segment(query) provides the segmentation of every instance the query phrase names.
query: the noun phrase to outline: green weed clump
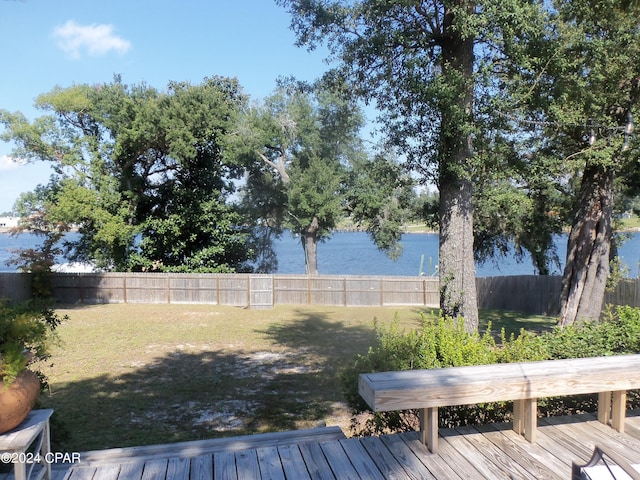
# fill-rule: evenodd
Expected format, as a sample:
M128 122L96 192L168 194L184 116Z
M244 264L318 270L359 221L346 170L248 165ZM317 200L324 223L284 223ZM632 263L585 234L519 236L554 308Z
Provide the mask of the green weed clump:
M396 320L387 327L376 326L377 343L364 355L357 356L352 364L342 372L342 385L347 401L355 415L370 410L357 391L357 380L360 373L417 369L427 369L459 366L601 356L621 354L640 353L640 309L622 306L610 309L602 322L585 322L539 334L521 330L517 336L513 334L507 336L503 328L498 341L491 331L491 323L484 334L465 332L463 322L450 319L422 316L420 328L408 331L401 330ZM507 421L511 420L512 402L500 402L488 404L441 408L439 414L440 427L446 427ZM379 412L370 416L364 425L354 423L355 434L376 434L390 432L414 430L418 422L417 411ZM588 411L595 405L591 397L572 400L562 399L540 399L539 408L543 415Z

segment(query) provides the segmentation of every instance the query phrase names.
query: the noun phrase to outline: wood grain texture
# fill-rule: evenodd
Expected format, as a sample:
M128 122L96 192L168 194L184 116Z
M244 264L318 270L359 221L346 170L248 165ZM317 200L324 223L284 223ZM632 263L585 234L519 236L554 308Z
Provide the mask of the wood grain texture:
M261 477L257 454L254 448L249 450L241 451L236 453L236 466L238 478L245 480L259 480Z
M565 480L570 477L572 463L582 465L590 460L595 444L616 453L630 464L640 464L640 437L640 418L631 411L624 430L630 433L620 433L597 421L595 415L581 415L541 418L538 427L538 443L533 445L511 430L506 423L454 429L441 428L439 454L433 454L420 442L418 431L377 437L353 438L322 442L251 448L240 451L212 452L188 458L174 457L165 458L116 460L112 463L89 468L76 464L65 471L54 469L54 480L77 480L102 478L116 480L138 480L153 478L158 480L195 479L217 480L235 478L244 480L289 478L382 480L391 479L485 480L508 479Z
M146 459L176 457L192 457L207 453L226 451L239 451L254 448L311 442L316 442L342 439L346 438L339 426L329 426L316 428L231 437L143 446L117 448L84 452L82 456L83 465L97 465L130 459Z
M521 363L500 364L444 368L429 370L418 370L361 374L359 380L359 393L374 411L385 411L448 406L514 400L626 390L640 388L640 355L601 357Z

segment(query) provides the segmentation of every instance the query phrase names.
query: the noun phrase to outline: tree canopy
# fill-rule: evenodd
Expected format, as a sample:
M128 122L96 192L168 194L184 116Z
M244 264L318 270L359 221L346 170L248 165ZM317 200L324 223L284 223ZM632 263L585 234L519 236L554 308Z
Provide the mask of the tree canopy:
M519 255L529 251L539 273L549 273L554 262L553 235L560 232L572 208L575 212L569 244L564 292L582 292L577 297L602 299L608 269L613 172L622 168L621 146L631 138L621 135L626 116L635 108L638 86L638 27L637 2L579 2L572 0L549 2L471 0L414 2L362 0L278 0L290 12L299 44L312 48L325 43L339 64L338 70L364 99L376 103L390 144L403 153L408 168L419 173L423 181L433 180L439 191L441 310L448 315L465 317L468 331L476 328L473 261L467 256L474 250L478 261L506 251L513 242ZM593 300L583 314L587 319L600 312L600 302ZM587 144L591 127L599 141ZM589 236L598 239L588 248ZM579 300L574 300L573 310L578 311Z
M382 111L381 120L390 142L406 159L406 166L419 174L423 182L433 181L439 190L439 217L440 235L439 267L441 283L441 309L445 315L464 318L468 330L476 330L478 320L475 287L473 220L473 187L482 164L476 150L487 137L486 130L479 121L485 103L481 99L492 96L496 81L493 73L499 64L510 58L511 52L522 39L535 35L539 28L539 7L534 3L516 0L505 2L461 0L446 2L435 0L417 2L362 0L278 0L292 15L292 26L298 37L299 44L312 48L326 42L331 53L340 63L340 74L351 81L360 95L377 106Z
M391 169L386 176L371 177L369 153L364 147L360 134L364 121L362 111L353 96L325 80L309 85L290 79L283 79L275 92L260 104L249 110L240 140L246 150L246 155L257 159L246 183L244 203L253 206L247 209L260 217L260 223L277 228L286 228L301 239L307 273L317 275L317 244L327 239L345 217L355 212L350 219L364 224L379 247L391 254L398 249L401 209L388 210L384 216L391 222L392 212L394 224L374 220L380 214L359 195L363 190L354 188L354 182L363 182L367 177L370 187L376 188L381 202L387 201L391 193L381 191L399 181L400 171Z
M612 254L614 197L621 192L635 198L639 189L638 144L628 130L637 116L640 93L640 8L637 1L423 0L275 0L289 11L299 44L312 49L324 43L338 66L313 85L283 78L272 95L251 105L235 80L212 76L199 85L171 82L164 93L146 85L125 86L118 77L111 84L58 87L37 99L36 106L48 113L30 122L19 113L0 112L4 140L13 140L19 159L52 161L56 172L50 184L22 199L21 208L32 215L31 227L53 238L73 226L79 229L80 239L72 245L75 257L108 269L154 271L246 271L254 259L260 272L274 269L270 238L287 229L300 236L309 274L317 273L317 243L327 239L346 215L367 230L377 245L391 256L398 255L402 223L408 206L416 203L413 180L438 187L437 209L430 197L424 206L439 226L440 307L444 315L464 319L467 331L478 328L474 263L514 250L522 257L528 251L539 274L549 274L558 263L553 238L571 223L563 283L561 324L599 316ZM386 144L374 150L365 148L360 133L363 122L360 100L376 105ZM240 208L230 200L241 183Z
M637 112L640 93L640 24L638 6L614 1L597 2L560 0L548 7L544 33L539 41L520 46L520 62L509 71L510 77L504 85L512 100L511 118L525 133L529 144L521 144L521 155L527 158L527 163L541 172L554 172L543 183L548 191L562 192L564 206L550 199L546 211L566 211L570 228L561 300L560 324L566 325L578 320L599 319L610 269L610 258L614 256L613 231L614 194L626 185L627 194L633 194L633 177L638 168L638 147L626 129L632 127L633 114Z
M111 84L58 87L36 99L36 106L49 113L30 122L20 113L0 112L0 121L6 126L2 138L16 143L15 156L29 161L40 160L51 162L57 174L43 211L52 225L68 229L73 225L79 232L79 239L71 244L73 259L90 262L103 269L141 271L202 271L219 272L242 271L250 258L247 243L238 215L226 201L234 190L233 179L241 175L242 168L235 159L226 155L228 137L236 126L239 113L246 100L235 80L212 76L199 85L171 82L164 93L144 84L127 87L118 77Z

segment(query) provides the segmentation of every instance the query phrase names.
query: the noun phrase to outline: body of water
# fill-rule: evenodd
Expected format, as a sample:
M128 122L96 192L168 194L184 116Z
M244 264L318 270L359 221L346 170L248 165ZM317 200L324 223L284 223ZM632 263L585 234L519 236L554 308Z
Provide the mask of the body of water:
M402 237L403 255L396 261L390 259L376 248L365 232L340 232L334 234L330 240L318 245L318 269L321 274L388 275L396 275L409 276L422 274L429 275L433 274L438 262L438 234L406 234ZM536 274L528 254L519 262L512 251L509 255L488 260L481 264L476 264L477 276L530 275ZM278 273L304 273L304 260L300 239L286 234L276 245L278 261ZM629 277L637 278L640 259L640 232L634 232L619 250L619 256L629 269ZM560 262L560 266L553 268L551 273L561 275L566 256L567 235L559 235L556 240L556 247Z
M437 274L438 256L438 234L421 234L415 233L402 235L403 255L396 260L391 260L382 252L377 249L365 232L337 232L327 241L318 245L318 270L322 274L386 275L407 276ZM305 273L304 260L300 239L287 234L276 244L278 262L278 273ZM519 264L512 254L502 258L488 261L477 266L477 276L514 275L527 275L534 273L529 257ZM561 248L563 257L566 250L566 245Z
M379 275L412 276L422 273L426 275L435 274L438 258L438 234L407 234L402 237L403 255L396 262L390 259L376 248L365 232L336 232L331 239L318 245L318 266L320 274L351 275ZM278 273L287 274L305 274L304 258L300 239L286 233L275 244L278 261ZM477 266L477 276L528 275L535 273L529 257L524 258L522 262L516 262L515 255L510 255L490 260ZM16 270L14 266L7 266L5 262L11 257L11 250L36 247L42 241L38 237L28 234L13 236L0 232L0 271L7 272ZM638 265L640 261L640 232L634 232L619 250L620 257L629 268L631 278L638 277ZM560 267L555 269L555 274L561 274L566 252L566 236L562 235L557 237L557 251L562 263Z

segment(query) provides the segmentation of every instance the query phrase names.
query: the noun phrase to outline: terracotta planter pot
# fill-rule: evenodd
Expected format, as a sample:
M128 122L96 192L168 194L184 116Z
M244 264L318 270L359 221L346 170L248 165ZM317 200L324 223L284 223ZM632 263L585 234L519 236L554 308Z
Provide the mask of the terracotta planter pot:
M4 385L2 378L0 378L0 434L8 431L19 425L26 417L33 408L38 398L40 391L40 382L36 374L27 369L19 374L9 387Z

